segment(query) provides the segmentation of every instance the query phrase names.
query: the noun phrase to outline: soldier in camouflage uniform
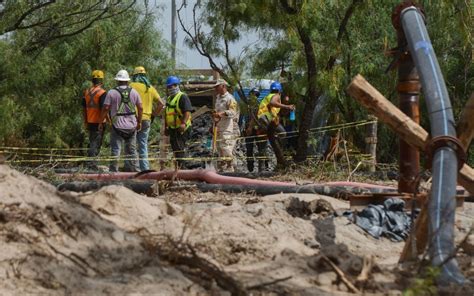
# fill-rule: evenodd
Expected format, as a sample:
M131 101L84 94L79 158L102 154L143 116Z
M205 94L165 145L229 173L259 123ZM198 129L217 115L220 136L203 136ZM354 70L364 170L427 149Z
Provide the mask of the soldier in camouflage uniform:
M213 118L217 128L217 147L219 158L218 167L219 171L230 172L234 172L234 166L233 162L234 156L234 149L237 137L236 133L237 127L235 127L238 121L236 120L239 116L238 105L235 99L227 90L228 83L222 79L218 79L215 85L216 98L213 115Z

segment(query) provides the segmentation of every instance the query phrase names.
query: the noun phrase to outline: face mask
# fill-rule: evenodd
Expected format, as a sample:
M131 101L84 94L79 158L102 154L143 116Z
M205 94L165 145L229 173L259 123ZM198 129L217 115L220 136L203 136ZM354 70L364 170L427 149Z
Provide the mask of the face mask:
M167 91L168 96L172 96L177 94L180 90L179 86L174 86L176 87L168 88Z

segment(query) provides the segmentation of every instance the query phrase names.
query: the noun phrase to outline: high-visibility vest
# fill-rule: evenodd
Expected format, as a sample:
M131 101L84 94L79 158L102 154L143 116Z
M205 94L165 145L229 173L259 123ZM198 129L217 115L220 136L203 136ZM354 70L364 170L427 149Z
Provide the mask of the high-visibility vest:
M101 110L100 107L100 98L105 92L101 85L95 85L89 89L84 92L84 96L86 104L87 123L102 123L100 122L99 122Z
M112 119L112 123L114 123L117 121L117 117L122 116L132 116L130 115L136 116L136 107L133 103L130 98L130 94L133 88L129 87L124 88L116 87L115 90L118 91L121 97L120 103L116 113L113 117Z
M183 94L183 92L179 92L172 98L168 97L167 100L165 114L166 112L166 127L174 129L179 128L182 122L182 119L184 119L184 115L182 111L179 106L179 102L181 97ZM186 124L185 130L189 128L191 125L191 115L188 120L187 120L185 124Z
M262 118L260 117L266 116L267 117L269 121L274 121L278 120L278 113L280 112L280 108L276 107L270 107L269 105L275 93L270 93L260 102L258 111L257 116L257 118Z

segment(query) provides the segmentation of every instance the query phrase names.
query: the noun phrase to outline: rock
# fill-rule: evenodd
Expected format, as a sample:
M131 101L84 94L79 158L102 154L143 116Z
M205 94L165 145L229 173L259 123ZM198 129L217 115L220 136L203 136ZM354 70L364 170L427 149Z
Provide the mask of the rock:
M312 213L321 214L321 213L330 214L334 213L335 211L331 204L327 201L322 199L316 199L318 200L314 200L309 203L309 208Z
M223 199L221 203L222 205L227 206L231 206L233 203L234 202L230 199Z
M317 241L313 239L314 240L311 240L305 239L304 242L305 245L313 249L319 249L320 247L320 243Z
M474 256L474 234L470 234L467 239L462 242L461 246L466 254L472 256Z
M155 280L154 276L150 274L144 274L140 276L140 279L146 280L151 282Z
M248 198L245 202L245 204L250 204L262 202L262 199L259 197L256 196Z
M258 204L254 206L250 206L246 207L246 211L250 214L255 217L260 216L263 212L263 205Z
M300 200L298 197L291 196L286 200L285 200L284 204L288 213L294 217L297 217L306 218L311 214L311 210L309 208L309 203L305 201Z
M116 241L120 243L123 242L124 242L125 238L124 233L122 231L116 230L112 233L112 238Z
M332 286L334 281L336 281L337 277L336 273L332 272L321 272L323 273L319 273L317 280L321 286Z

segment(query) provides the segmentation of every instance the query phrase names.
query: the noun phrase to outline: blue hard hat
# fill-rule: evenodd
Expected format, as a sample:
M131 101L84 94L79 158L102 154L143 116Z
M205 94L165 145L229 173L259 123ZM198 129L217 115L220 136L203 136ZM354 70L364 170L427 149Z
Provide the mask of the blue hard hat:
M271 91L276 90L278 90L280 92L283 90L282 85L278 82L274 81L276 82L271 83L270 88Z
M174 76L169 76L166 81L166 86L169 87L176 84L179 84L181 81L178 77Z

